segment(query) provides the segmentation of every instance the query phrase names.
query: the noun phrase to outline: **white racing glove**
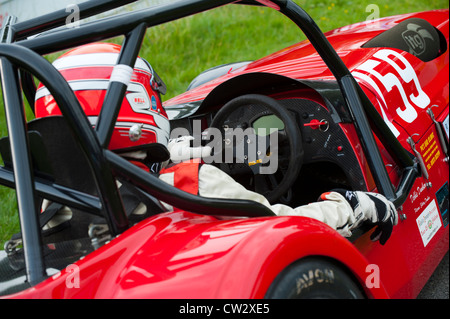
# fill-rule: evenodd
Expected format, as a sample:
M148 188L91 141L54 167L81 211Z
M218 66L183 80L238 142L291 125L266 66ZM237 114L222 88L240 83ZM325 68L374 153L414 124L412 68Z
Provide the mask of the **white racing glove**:
M355 229L364 221L368 220L377 225L377 227L370 237L372 241L378 241L379 239L380 244L384 245L391 235L394 225L397 225L398 221L398 215L394 204L382 195L377 193L357 191L352 191L341 189L335 189L331 192L336 192L342 195L349 203L353 210L355 220L350 229ZM328 193L321 195L326 198Z
M169 140L168 147L169 152L171 161L176 163L193 159L200 158L205 158L211 155L212 148L208 146L203 146L193 147L190 143L194 140L194 136L182 136L175 139Z

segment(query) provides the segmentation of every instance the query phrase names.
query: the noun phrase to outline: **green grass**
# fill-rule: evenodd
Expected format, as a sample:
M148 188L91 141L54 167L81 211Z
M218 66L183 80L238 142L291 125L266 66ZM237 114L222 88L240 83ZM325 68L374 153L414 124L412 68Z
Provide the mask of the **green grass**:
M305 39L301 31L291 22L273 9L231 5L150 29L145 40L141 54L145 58L151 63L166 83L168 87L167 99L183 92L193 78L203 70L217 65L244 60L254 60L298 42ZM297 0L316 22L324 32L353 23L364 21L373 12L366 12L366 7L374 1L349 1L345 0L328 2ZM412 12L448 7L448 1L410 1L406 0L392 1L377 1L380 17Z
M295 25L273 9L231 5L159 26L148 30L141 50L140 55L149 61L165 82L168 88L165 100L184 92L191 80L202 71L214 66L237 61L254 60L305 39L303 35ZM324 32L343 26L365 20L372 12L366 12L367 5L374 3L372 0L358 1L337 0L332 2L296 0L313 18ZM380 17L426 10L448 8L448 0L421 1L409 0L388 1L376 1ZM1 246L14 232L19 231L14 192L0 186L0 242ZM7 135L2 102L0 100L0 136ZM48 60L52 60L58 55L51 55ZM31 113L27 111L29 118Z

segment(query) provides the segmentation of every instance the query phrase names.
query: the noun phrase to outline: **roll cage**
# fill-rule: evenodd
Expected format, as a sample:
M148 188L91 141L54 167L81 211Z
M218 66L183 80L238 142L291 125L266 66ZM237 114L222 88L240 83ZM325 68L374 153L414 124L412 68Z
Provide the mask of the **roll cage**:
M118 113L127 88L126 83L111 81L109 85L97 125L93 129L74 94L62 76L42 55L117 36L125 36L117 63L132 67L137 57L146 29L161 24L231 3L268 6L282 13L299 26L315 48L335 77L345 101L345 107L355 126L378 191L394 202L397 207L403 203L416 178L420 175L420 169L391 132L338 55L314 21L304 10L290 0L258 0L254 1L212 0L185 0L120 15L93 22L71 29L61 29L30 38L45 31L64 25L67 13L64 9L27 21L14 24L8 19L0 35L0 67L5 111L11 151L11 164L0 168L0 183L16 190L19 215L23 239L23 247L28 281L32 286L46 278L35 197L40 196L105 217L112 235L118 235L130 227L115 182L115 177L121 177L153 196L176 207L200 214L238 216L273 216L272 212L264 206L250 201L203 198L186 193L160 181L157 177L147 173L107 149ZM69 128L88 162L98 190L98 197L68 188L34 174L21 91L22 89L31 106L34 102L35 89L32 75L41 81L53 95ZM390 180L372 132L374 132L403 170L402 178L396 190ZM132 0L115 1L111 0L97 0L79 4L81 19L136 1Z

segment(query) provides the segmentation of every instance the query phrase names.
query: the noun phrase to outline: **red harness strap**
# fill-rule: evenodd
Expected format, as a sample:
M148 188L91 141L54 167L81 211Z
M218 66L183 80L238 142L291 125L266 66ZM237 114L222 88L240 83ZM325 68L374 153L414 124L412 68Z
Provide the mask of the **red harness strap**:
M199 187L199 167L200 163L192 161L193 162L182 162L173 166L168 167L161 170L159 174L174 173L174 186L186 192L196 195L198 195Z

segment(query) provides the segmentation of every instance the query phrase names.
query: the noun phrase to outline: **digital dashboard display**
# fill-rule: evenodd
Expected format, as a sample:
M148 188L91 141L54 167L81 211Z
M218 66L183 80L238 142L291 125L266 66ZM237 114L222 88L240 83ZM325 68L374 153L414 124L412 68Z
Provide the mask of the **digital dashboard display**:
M284 128L284 124L282 120L280 119L275 115L267 115L259 118L253 122L252 126L258 136L265 136L276 130L283 130Z

